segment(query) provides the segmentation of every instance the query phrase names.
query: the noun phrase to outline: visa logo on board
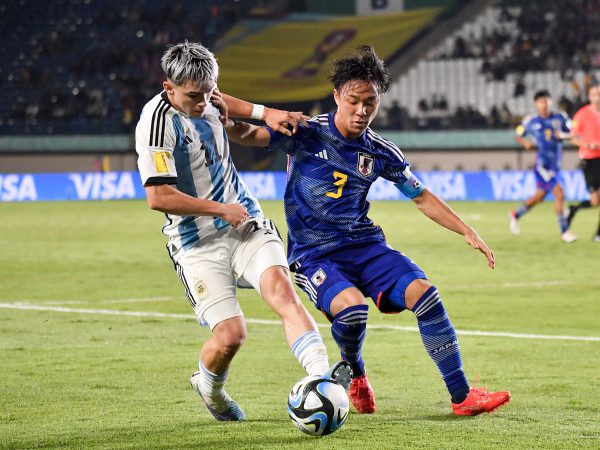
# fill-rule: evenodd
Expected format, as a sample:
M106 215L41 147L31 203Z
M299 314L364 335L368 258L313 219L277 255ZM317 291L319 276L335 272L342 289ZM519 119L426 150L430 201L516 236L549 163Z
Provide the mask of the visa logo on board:
M245 172L240 175L244 182L247 186L250 193L259 199L275 199L283 197L277 195L276 183L275 178L273 173L265 172ZM285 186L283 186L281 192L285 191Z
M0 201L33 201L37 200L37 191L33 175L28 174L24 175L20 174L0 174Z
M467 200L467 192L464 174L460 172L447 172L437 171L435 172L424 172L419 174L422 181L425 187L444 200Z
M75 173L69 174L69 179L72 181L77 199L82 200L106 200L132 198L136 198L136 192L134 182L131 173L125 172L108 172L104 173Z
M493 194L493 200L510 201L518 201L523 200L531 196L536 190L536 181L533 171L507 171L505 172L488 172ZM580 199L588 197L585 181L581 171L561 171L561 175L563 181L562 185L567 199Z

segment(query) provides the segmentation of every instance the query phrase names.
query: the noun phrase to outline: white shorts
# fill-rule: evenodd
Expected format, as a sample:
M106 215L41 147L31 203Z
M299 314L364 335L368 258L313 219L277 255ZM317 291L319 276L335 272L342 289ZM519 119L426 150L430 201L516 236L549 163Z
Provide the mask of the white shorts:
M236 284L240 287L252 287L260 294L260 277L265 270L273 266L288 267L283 244L271 221L267 219L260 218L249 220L236 230L232 229L210 242L196 246L186 251L176 262L176 270L185 287L187 296L201 325L210 326L211 330L219 323L229 318L244 315L236 297Z

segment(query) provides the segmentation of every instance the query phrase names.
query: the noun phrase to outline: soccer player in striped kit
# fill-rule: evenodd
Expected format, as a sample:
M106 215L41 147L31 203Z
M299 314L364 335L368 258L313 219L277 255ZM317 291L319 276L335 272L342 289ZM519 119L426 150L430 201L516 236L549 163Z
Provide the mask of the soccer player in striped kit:
M448 206L425 187L410 170L410 166L397 146L376 134L368 127L378 110L382 95L389 87L389 72L371 47L360 47L357 52L334 62L331 80L338 111L314 117L293 136L287 136L271 129L238 122L227 124L231 139L242 144L281 150L289 155L288 182L284 198L284 205L288 227L288 259L297 283L330 321L332 334L341 351L342 358L350 363L354 374L348 395L359 413L373 413L376 409L374 393L368 379L362 355L369 307L365 297L370 297L382 313L395 313L408 309L415 314L425 349L438 368L450 394L453 412L458 415L475 415L494 410L510 401L510 392L488 392L486 388L469 387L462 365L456 333L447 315L437 290L413 261L387 244L382 229L369 220L367 196L370 186L380 177L392 181L405 196L412 199L420 211L439 224L463 236L467 244L483 253L490 268L495 264L492 252L472 227L468 225Z
M230 155L227 135L223 127L227 107L216 87L219 69L213 54L200 44L186 42L170 47L164 54L161 61L166 77L163 90L145 105L136 129L136 148L140 173L150 208L165 213L166 221L163 231L168 238L167 249L199 322L210 327L213 336L201 347L198 370L189 380L216 419L222 421L239 421L245 418L244 412L224 389L231 360L243 344L247 333L242 311L236 297L236 286L253 287L281 318L287 340L294 354L309 375L332 377L347 387L352 372L348 363L336 364L329 370L326 349L314 321L297 297L291 282L283 244L274 224L264 216L259 204L238 175ZM282 122L293 123L300 113L289 113L257 106L249 116L264 120L278 128Z

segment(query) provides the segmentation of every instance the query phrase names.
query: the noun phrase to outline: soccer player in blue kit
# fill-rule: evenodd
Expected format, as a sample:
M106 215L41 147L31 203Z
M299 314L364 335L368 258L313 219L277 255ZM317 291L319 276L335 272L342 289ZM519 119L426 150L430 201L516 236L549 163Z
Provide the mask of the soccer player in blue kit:
M453 411L458 415L475 415L494 410L510 401L510 392L488 392L486 388L469 387L462 365L456 333L447 315L437 290L413 261L387 244L382 230L367 217L369 206L367 196L370 186L379 176L392 181L404 195L412 199L420 211L439 224L463 236L466 243L484 254L490 267L494 268L494 255L477 233L448 206L424 186L411 171L409 164L397 146L374 133L369 127L379 108L381 96L389 87L389 72L370 46L362 46L353 54L333 62L333 94L338 107L335 113L319 115L308 121L308 126L300 126L294 135L286 136L271 129L232 121L227 128L230 139L242 144L284 150L289 156L289 170L284 205L288 228L288 258L297 283L332 323L332 334L341 351L342 359L350 363L354 373L349 393L352 402L359 413L373 413L377 409L374 394L369 382L361 352L365 337L369 305L364 297L370 297L382 313L393 313L409 309L415 314L425 349L437 366L450 393Z
M568 230L568 224L567 217L564 211L564 194L560 172L562 157L562 140L570 136L571 121L565 113L551 112L551 97L547 90L541 90L534 94L534 101L537 114L526 116L523 121L516 129L516 140L527 150L532 150L537 144L537 152L534 170L537 189L533 196L529 198L516 210L509 213L509 227L511 232L517 236L520 232L518 221L521 217L537 204L543 201L550 191L555 196L555 203L554 207L560 229L562 239L566 244L576 241L576 236ZM536 144L527 139L526 136L532 136L535 140Z

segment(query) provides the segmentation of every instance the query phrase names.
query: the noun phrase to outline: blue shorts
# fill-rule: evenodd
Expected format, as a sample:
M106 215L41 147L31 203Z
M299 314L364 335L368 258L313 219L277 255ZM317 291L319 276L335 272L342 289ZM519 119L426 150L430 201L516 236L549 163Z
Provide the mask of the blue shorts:
M295 273L295 282L302 290L306 292L314 305L327 316L329 320L333 319L330 309L331 302L336 295L345 289L352 287L359 289L364 296L372 299L380 311L386 313L397 313L404 309L401 305L388 299L387 294L395 286L403 293L407 286L416 279L426 279L425 274L414 262L401 253L393 249L384 242L375 242L349 248L345 248L324 255L317 253L313 254L290 266Z
M537 188L544 191L546 194L552 190L557 183L562 183L562 178L559 171L548 169L541 166L535 166L534 171Z

